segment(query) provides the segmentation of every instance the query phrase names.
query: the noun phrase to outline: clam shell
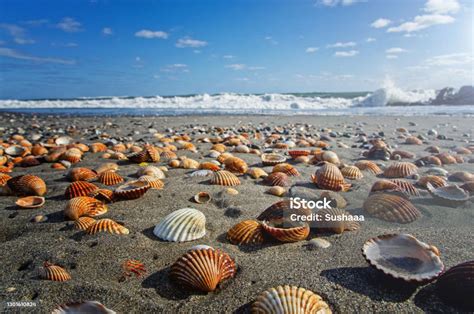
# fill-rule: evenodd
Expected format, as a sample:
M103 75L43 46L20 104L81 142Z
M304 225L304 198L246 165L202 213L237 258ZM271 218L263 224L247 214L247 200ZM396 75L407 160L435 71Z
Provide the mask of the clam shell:
M140 177L145 175L155 177L159 179L165 179L165 175L163 171L157 167L153 166L148 166L140 168L137 172L137 176Z
M405 178L412 175L417 174L418 170L417 166L412 163L408 162L398 162L391 165L387 168L385 169L384 173L383 173L385 177L392 178Z
M145 265L141 262L137 260L128 259L122 264L123 272L124 276L128 276L129 277L133 274L135 274L137 278L143 276L146 272L146 270Z
M247 163L243 160L237 157L230 157L226 159L225 159L224 163L225 169L229 171L234 173L243 174L247 172L248 168L248 167Z
M91 235L95 234L99 232L107 232L113 234L129 234L129 230L122 225L110 219L102 219L98 220L92 225L87 228L86 233Z
M262 224L264 232L273 238L281 242L296 242L304 240L307 238L310 232L310 228L307 223L299 222L294 222L290 224L289 222L282 222L284 223L273 221L263 221Z
M209 203L211 200L212 199L209 193L205 192L200 192L193 196L195 202L199 204L202 204Z
M90 182L82 181L76 181L74 182L73 182L66 188L65 193L66 198L69 199L76 198L74 197L86 196L100 188Z
M339 165L340 164L340 160L338 156L335 152L329 151L324 151L318 159L321 161L325 161L331 163L335 165Z
M219 170L221 171L214 172L213 176L210 181L211 184L215 185L232 186L236 186L241 184L240 180L232 173L228 171L224 170Z
M457 307L461 307L465 310L474 311L474 260L464 262L452 267L439 277L436 283L436 293L446 302Z
M96 220L95 219L90 217L84 216L85 217L80 217L74 221L74 228L77 229L85 231L86 230L96 222Z
M397 195L382 193L375 193L367 198L363 205L363 208L366 212L375 217L385 221L401 223L410 223L421 217L420 211L408 200Z
M198 169L200 165L200 163L194 159L186 158L181 163L181 167L185 169Z
M281 172L284 173L289 176L300 176L300 174L296 168L289 164L285 163L281 163L274 166L272 172L273 173Z
M62 267L45 262L39 272L40 273L40 277L43 279L54 281L58 281L62 282L70 280L71 278L70 274Z
M25 147L14 145L7 147L4 152L8 155L11 156L22 156L27 153L27 149Z
M369 264L389 276L409 282L415 282L422 283L432 281L442 273L444 266L439 257L439 252L437 248L420 241L410 234L390 234L376 237L366 241L362 249L362 253Z
M415 183L419 186L425 188L427 188L427 184L429 183L434 187L436 188L446 186L447 184L446 180L439 176L431 175L427 175L422 177Z
M405 144L414 145L421 145L423 144L422 140L421 140L418 138L414 136L410 136L405 139Z
M39 177L37 176L27 174L19 176L12 178L7 181L8 186L13 193L17 195L34 196L43 196L47 191L46 183Z
M319 188L324 189L335 191L347 191L351 186L351 184L345 182L344 178L341 172L338 167L331 163L326 162L325 164L316 171L315 175L312 176L312 180Z
M234 152L239 153L248 153L250 152L250 148L248 146L244 145L237 145L233 150Z
M315 225L318 230L327 231L333 232L339 234L343 233L345 231L354 231L360 229L360 224L356 221L350 221L341 219L343 215L349 215L349 213L341 209L337 208L323 208L316 213L320 215L321 220L317 221Z
M269 185L273 186L277 186L286 187L290 185L291 184L290 179L285 173L281 172L275 172L264 178L264 182Z
M156 189L160 190L163 189L164 185L163 181L155 177L145 175L138 178L138 181L143 181L149 183L151 189Z
M156 225L153 231L154 235L163 240L174 242L184 242L199 239L205 236L206 232L205 224L206 222L206 218L204 214L198 210L191 208L183 208L175 211L166 216L161 222Z
M469 198L469 193L457 185L452 185L436 188L431 185L431 183L427 183L427 188L430 193L436 198L447 201L462 202L466 202Z
M120 186L114 190L114 196L120 199L128 200L137 199L143 196L151 187L149 183L145 181L142 181L136 180L134 181L130 181Z
M264 239L263 230L261 223L257 221L253 220L244 220L233 226L227 233L227 239L233 244L241 245L254 244L259 244L263 243Z
M70 220L76 220L82 216L89 216L93 217L101 215L107 213L107 206L97 199L85 196L73 198L69 200L63 213L66 218Z
M116 312L107 308L102 304L97 301L86 301L84 302L70 303L62 305L52 311L52 314L78 314L83 313L112 314L116 314Z
M98 177L98 181L103 184L109 186L117 185L118 184L124 182L124 180L122 176L113 171L107 171L100 173Z
M259 179L261 177L265 177L269 175L263 170L263 169L255 167L248 169L247 174L248 174L254 179Z
M284 285L271 288L261 293L256 299L251 308L251 313L259 314L270 313L288 314L292 313L309 313L328 314L332 313L327 303L320 296L309 290L300 287Z
M74 140L71 137L67 136L61 136L56 139L55 142L58 145L67 145L72 144Z
M265 166L273 166L280 163L284 163L286 160L285 156L279 154L273 153L266 153L261 155L262 164Z
M210 292L215 290L220 282L235 276L236 268L234 261L225 253L219 250L209 248L211 249L200 249L189 251L181 257L171 266L170 273L170 279L178 284L183 285L192 289L196 289L201 291Z
M97 174L95 171L88 168L80 167L76 167L78 168L73 168L69 170L67 176L69 180L73 182L78 181L89 181L93 180L97 178Z
M346 166L341 169L341 172L344 177L353 180L358 180L363 178L363 175L361 171L358 167L354 166Z
M45 203L45 199L44 197L36 196L30 196L22 198L21 198L17 200L15 204L19 207L21 208L30 209L42 207Z

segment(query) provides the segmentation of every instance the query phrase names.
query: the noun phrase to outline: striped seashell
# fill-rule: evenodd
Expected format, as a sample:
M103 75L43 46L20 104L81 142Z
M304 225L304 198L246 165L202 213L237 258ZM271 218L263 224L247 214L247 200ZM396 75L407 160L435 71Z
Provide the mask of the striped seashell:
M472 297L474 294L474 260L470 260L456 265L452 267L441 275L436 282L436 292L441 298L441 299L449 304L468 312L474 311L474 298Z
M274 153L266 153L261 155L261 160L263 165L266 166L275 166L276 164L283 163L286 161L286 157L282 155Z
M48 153L48 149L43 146L39 144L35 144L32 148L31 150L31 154L35 156L40 156L49 154Z
M90 150L92 153L103 152L107 151L107 146L105 144L101 143L94 143L90 145Z
M420 194L419 192L410 182L396 179L389 180L383 179L375 182L372 186L370 192L385 192L394 191L401 192L408 196L419 196Z
M131 274L135 274L136 277L141 277L145 275L146 274L146 270L145 265L141 262L137 260L127 259L129 260L124 261L122 265L123 273L124 276L129 277L133 275Z
M366 170L376 175L380 174L383 172L377 164L372 161L366 160L359 160L361 161L357 161L355 164L356 167L363 171Z
M80 167L76 167L78 168L73 168L68 171L67 177L71 182L80 181L91 181L96 179L97 178L97 174L95 171L88 168Z
M41 164L37 157L30 155L29 156L25 156L21 161L20 163L19 163L21 167L31 167L36 166Z
M263 169L255 167L248 169L247 174L248 174L254 179L259 179L261 177L265 177L269 175L263 170Z
M399 156L399 158L411 159L416 157L417 156L413 153L407 151L401 150L396 150L391 153L391 159L395 159L397 158L394 156Z
M99 182L105 185L110 186L116 185L120 183L124 182L124 180L122 176L113 171L106 171L99 174L98 179Z
M83 154L82 151L76 148L72 148L67 150L61 155L60 159L63 160L65 160L70 162L73 164L80 162Z
M449 175L448 180L452 181L463 182L474 181L474 174L470 173L466 171L459 171Z
M160 159L165 160L169 160L176 159L178 157L177 154L172 151L168 150L164 150L164 151L160 153Z
M149 162L158 162L160 159L160 155L159 150L155 147L149 144L145 144L142 151L130 154L128 157L129 160L136 163Z
M387 168L385 170L383 174L385 177L392 178L404 178L417 174L418 170L417 166L415 164L408 162L398 162L391 165Z
M199 162L195 160L190 158L187 158L181 161L181 167L185 169L198 169L200 164Z
M418 138L414 136L410 136L405 139L405 144L414 145L421 145L423 144L422 140L421 140Z
M100 188L92 183L84 181L76 181L74 182L73 182L66 188L65 193L65 198L70 199L81 196L86 196L95 191L99 189Z
M276 202L264 210L257 218L258 220L263 221L281 221L290 218L291 214L301 215L308 216L313 212L308 207L302 206L298 208L294 208L291 204L291 200L287 199Z
M110 203L114 201L114 192L110 190L106 189L97 189L88 194L87 196L94 198L104 203Z
M163 171L159 168L154 166L147 166L141 168L137 171L137 175L138 177L145 176L150 176L155 177L159 179L165 179L165 175Z
M26 174L26 175L17 176L12 178L7 181L7 184L10 190L15 194L21 196L43 196L47 191L46 183L38 176Z
M62 267L57 265L52 264L48 262L44 262L42 269L41 267L39 273L41 278L44 279L54 281L58 281L62 282L70 280L71 278L70 274Z
M189 288L207 292L214 291L221 282L227 279L234 277L236 273L236 267L234 262L229 255L219 250L211 248L207 249L198 249L189 251L177 260L171 267L169 276L172 281Z
M90 149L89 148L86 144L80 143L76 143L71 146L79 149L83 152L88 152Z
M336 165L328 162L325 162L323 166L319 168L316 172L312 177L312 181L320 188L335 191L348 191L351 186L351 184L345 182L344 178L341 172Z
M315 225L318 230L327 231L333 232L337 234L341 234L345 231L354 231L360 229L360 225L358 221L350 221L343 218L345 216L350 217L348 212L338 208L323 208L316 213L320 215L321 219L317 221Z
M341 171L342 175L346 178L348 179L355 180L359 180L363 178L363 175L361 171L358 167L354 166L346 166L341 169Z
M267 190L267 193L272 195L281 197L282 196L287 192L286 189L280 186L273 186Z
M439 158L443 165L448 164L454 164L458 163L455 157L451 155L448 153L439 153L441 154L437 154L436 157Z
M310 154L310 152L305 150L291 150L293 151L288 151L289 156L290 155L292 159L296 159L297 157L304 156L309 156Z
M119 167L118 164L112 162L102 163L99 167L98 166L95 170L96 173L99 174L103 172L110 171L117 171Z
M74 221L74 228L77 229L85 231L86 230L96 222L97 221L93 218L85 216L81 217L80 217Z
M227 239L233 244L240 245L255 244L259 244L263 243L264 239L263 228L260 222L253 220L244 220L233 226L227 233Z
M107 206L103 203L97 199L85 196L73 198L69 200L63 212L66 219L72 220L76 220L82 216L87 216L94 217L99 216L105 214L108 210Z
M231 153L221 153L216 159L219 163L223 164L227 158L234 157Z
M289 176L300 176L300 174L296 168L291 165L287 163L282 163L274 166L272 171L273 173L280 172L284 173Z
M426 189L427 188L427 184L429 183L434 187L436 188L446 186L447 184L446 180L443 178L439 176L431 175L426 175L422 177L415 183L419 186Z
M5 173L0 173L0 185L5 185L10 178L11 180L11 176Z
M241 183L237 176L230 172L225 170L219 170L221 171L214 172L213 176L210 181L210 184L216 185L229 186L236 186L241 184Z
M474 192L474 181L469 181L471 182L467 182L460 186L463 189L468 192Z
M199 165L199 169L205 170L218 171L220 170L220 166L212 162L204 162Z
M283 314L305 314L307 313L328 314L332 313L327 303L318 294L300 287L285 285L271 288L261 293L256 299L251 308L251 313L260 314L274 313Z
M243 174L247 172L248 168L248 167L247 163L243 160L237 157L230 157L224 160L225 171L226 170L227 170L234 173Z
M438 157L434 156L425 156L427 157L423 157L417 160L417 164L420 161L424 163L424 164L431 165L435 165L440 166L443 164L441 160Z
M142 176L138 178L138 181L142 181L147 182L150 186L151 189L155 189L160 190L164 188L164 182L159 179L155 177L149 176Z
M145 181L142 181L136 180L134 181L130 181L120 186L114 190L114 198L120 199L127 200L137 199L143 196L151 187L149 183Z
M87 235L88 234L93 235L99 232L107 232L113 234L129 234L129 230L127 228L120 224L110 219L101 219L97 221L86 230Z
M299 222L283 222L267 221L263 221L262 225L264 232L273 238L281 242L296 242L304 240L308 237L310 231L310 227L307 223Z
M382 193L375 193L367 198L363 205L364 210L371 215L379 219L391 222L403 223L404 224L412 222L421 217L420 211L408 200L397 195Z
M53 163L51 166L52 169L59 170L64 170L68 168L64 165L65 164L60 163Z
M264 178L264 183L265 183L271 186L277 186L286 187L290 185L291 184L290 179L285 173L281 172L275 172Z
M163 240L174 242L181 242L192 241L204 237L206 233L205 222L206 224L206 218L204 214L197 209L189 208L182 208L184 209L177 210L169 214L159 223L155 227L153 231L154 235Z
M31 209L38 208L42 207L45 203L45 198L40 196L29 196L18 199L15 203L18 207L26 209Z
M97 301L87 301L83 302L77 302L65 304L61 305L52 311L52 314L69 314L89 313L112 314L116 314L116 312L105 307L104 305Z

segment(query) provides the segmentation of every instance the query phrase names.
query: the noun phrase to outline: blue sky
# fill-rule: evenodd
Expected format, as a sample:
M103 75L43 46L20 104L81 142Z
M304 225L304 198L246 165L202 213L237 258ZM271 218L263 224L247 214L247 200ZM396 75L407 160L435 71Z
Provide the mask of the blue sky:
M57 98L115 95L162 95L231 92L246 93L374 90L390 81L404 88L436 88L473 84L473 9L471 0L246 0L230 1L214 0L122 1L102 0L80 1L40 1L0 0L0 98Z

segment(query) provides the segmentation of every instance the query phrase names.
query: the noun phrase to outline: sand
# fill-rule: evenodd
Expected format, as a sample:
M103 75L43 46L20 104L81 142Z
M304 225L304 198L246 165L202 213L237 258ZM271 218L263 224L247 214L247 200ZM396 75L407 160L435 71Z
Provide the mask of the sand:
M248 177L243 177L236 196L218 197L223 187L206 184L207 178L190 178L185 175L191 170L170 169L162 191L150 190L141 199L112 203L105 217L124 223L130 231L130 235L113 235L105 233L86 235L72 228L72 221L65 221L62 212L67 201L63 195L69 183L62 171L55 171L47 163L31 168L15 168L13 174L31 173L41 176L48 185L46 205L39 209L22 210L15 208L15 196L0 196L0 247L1 251L0 296L2 311L48 313L59 304L82 300L96 300L119 313L219 313L246 312L257 295L268 288L284 284L300 286L320 294L334 312L344 313L363 312L458 312L456 308L442 302L434 292L434 284L415 286L395 281L368 266L361 253L362 244L369 238L388 233L408 233L439 248L446 268L473 259L474 236L472 230L474 214L472 199L462 206L454 208L435 204L428 193L412 200L424 216L411 224L388 223L366 215L360 230L339 235L310 235L309 239L319 236L330 242L331 246L325 249L308 250L306 241L286 244L272 243L253 248L241 247L229 243L224 234L237 222L253 218L281 198L264 193L268 187ZM88 144L99 140L96 133L103 132L118 140L156 141L148 131L151 127L164 134L169 129L190 133L192 137L202 136L195 127L221 126L244 130L262 123L269 127L308 124L307 133L323 133L319 129L326 128L350 135L334 138L330 143L341 159L349 164L360 158L361 148L337 148L336 140L351 145L355 144L354 134L358 126L369 135L383 131L387 142L422 156L428 155L423 150L429 145L438 145L443 151L472 142L473 128L472 117L333 117L301 116L289 117L259 116L123 117L66 117L17 115L2 113L0 117L1 132L4 140L23 127L27 136L41 129L45 137L54 135L54 130L76 127L79 132L73 137ZM227 252L239 266L236 277L227 281L215 292L206 294L185 290L169 282L168 275L169 267L192 246L206 244ZM207 218L205 238L185 243L162 242L152 234L153 227L167 214L184 207L198 208ZM366 172L363 180L351 182L355 185L350 192L342 193L348 202L347 210L352 213L365 214L361 208L376 177ZM46 260L63 265L72 276L72 280L63 283L39 280L36 269ZM440 141L431 135L422 146L402 144L395 130L405 126L413 135L425 134L431 128L448 138ZM321 192L309 181L317 166L297 164L301 177L293 178L292 183L302 191L317 194ZM146 265L147 273L143 278L130 277L123 282L121 264L125 259L138 259ZM217 201L209 204L195 204L189 200L198 191L209 191ZM185 155L201 162L212 144L199 143L199 153L179 151L178 155ZM94 168L106 161L98 154L86 154L80 166ZM119 173L128 179L133 179L139 165L125 162L120 164ZM37 305L33 308L8 308L6 301L32 301ZM473 163L444 166L450 172L465 170L473 173ZM250 165L259 165L260 157L250 154L236 154ZM46 214L48 221L40 223L32 223L30 218L39 213ZM419 173L424 173L428 168L423 166ZM388 165L394 161L380 162Z

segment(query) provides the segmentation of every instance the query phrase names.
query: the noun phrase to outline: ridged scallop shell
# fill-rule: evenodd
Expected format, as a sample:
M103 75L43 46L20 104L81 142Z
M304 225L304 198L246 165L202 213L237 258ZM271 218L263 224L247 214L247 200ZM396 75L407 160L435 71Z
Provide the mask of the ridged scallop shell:
M456 158L448 153L444 152L446 153L441 153L435 156L438 158L439 158L443 165L448 164L456 164L457 162Z
M116 185L120 183L124 182L124 180L122 176L113 171L106 171L99 174L98 179L99 182L105 185L110 186Z
M18 207L28 209L32 209L42 207L45 203L45 199L44 197L36 196L29 196L18 199L15 203Z
M168 150L164 150L164 151L160 153L160 159L163 160L169 160L176 159L178 157L177 154L172 151Z
M0 173L0 185L5 185L10 178L11 180L11 176L7 174L3 173Z
M269 175L263 170L263 169L255 167L248 169L247 174L248 174L254 179L259 179L261 177L265 177Z
M52 311L52 314L81 314L89 313L112 314L116 314L116 312L105 307L104 305L97 301L86 301L82 302L78 302L61 305L59 307Z
M225 169L229 171L234 173L243 174L247 172L248 168L248 167L247 163L243 160L237 157L230 157L226 159L225 159L224 163Z
M30 155L28 155L23 158L20 163L21 167L31 167L36 166L41 164L41 163L37 157Z
M430 193L436 198L447 201L454 202L466 202L469 198L469 193L457 185L453 185L445 186L437 188L433 187L430 183L427 183L427 188Z
M279 154L273 153L266 153L261 155L262 164L265 166L273 166L280 163L284 163L286 160L285 156Z
M107 213L107 206L97 199L85 196L80 196L82 197L77 197L69 200L63 212L65 217L70 220L75 220L82 216L88 216L93 217L101 215Z
M331 163L326 162L325 164L316 171L315 175L312 176L312 180L319 188L324 189L335 191L347 191L351 186L351 184L345 182L344 178L341 172L338 167Z
M281 172L275 172L264 178L264 182L269 185L273 186L277 186L286 187L290 185L291 184L290 179L285 173Z
M73 182L78 181L89 181L93 180L97 178L97 174L95 171L88 168L80 167L76 167L78 168L74 168L70 169L67 175L68 179Z
M61 160L65 160L70 162L73 164L80 162L83 154L79 149L75 148L71 148L71 149L66 150L60 157Z
M101 143L94 143L90 145L90 148L91 152L95 153L99 152L103 152L107 151L107 146L105 144Z
M149 176L142 176L138 178L138 181L143 181L149 183L151 189L156 189L160 190L164 188L164 182L159 179L155 177Z
M19 176L11 178L7 181L7 185L14 194L24 196L43 196L47 191L46 183L39 177L37 176L27 174Z
M157 167L153 166L147 166L142 168L141 168L137 171L137 175L138 177L146 175L155 177L159 179L165 179L165 175L163 171Z
M114 199L114 192L110 190L106 189L97 189L88 194L87 196L94 198L101 201L105 203L111 203Z
M389 234L376 237L366 241L362 249L362 253L369 264L389 276L409 282L413 282L422 283L432 281L442 273L444 266L439 257L439 250L435 247L420 241L410 234Z
M439 176L432 175L428 175L421 177L416 184L423 188L427 188L427 184L429 183L434 187L436 188L446 186L447 184L446 180Z
M170 279L178 284L183 285L189 288L207 292L215 291L219 283L227 279L234 277L236 272L236 267L234 261L225 253L219 250L210 248L208 249L198 249L189 251L181 257L171 266L170 273Z
M256 299L251 308L251 314L266 314L270 313L287 314L328 314L332 313L327 303L322 298L322 297L309 290L300 287L285 285L271 288L261 293Z
M220 166L212 162L204 162L199 165L199 169L205 170L218 171L220 170Z
M102 163L99 167L98 166L95 170L96 173L99 174L106 171L117 171L119 167L118 164L112 162Z
M358 167L354 166L346 166L341 169L341 172L344 177L348 179L354 180L358 180L363 178L363 175L361 171Z
M310 231L310 227L307 223L299 222L294 222L290 223L289 221L285 222L269 221L263 221L262 224L264 232L273 238L281 242L296 242L304 240L308 237Z
M144 276L145 273L146 275L146 270L145 265L141 262L137 260L128 259L122 264L123 274L123 275L129 277L133 275L131 274L135 274L136 277L140 277Z
M143 196L151 187L149 183L145 181L142 181L136 180L134 181L130 181L120 186L114 190L114 197L118 197L116 198L121 199L128 200L137 199Z
M260 222L253 220L245 220L238 223L231 228L227 233L227 239L233 244L241 245L254 244L260 244L264 242L263 228Z
M133 153L127 156L129 160L136 163L149 162L158 162L160 159L160 154L158 150L154 146L146 144L141 151Z
M291 165L287 163L282 163L274 166L272 170L273 173L280 172L284 173L289 176L300 176L300 174L296 168Z
M62 282L70 280L71 278L70 274L62 267L45 262L42 268L40 268L40 277L43 279Z
M95 234L99 232L107 232L113 234L129 234L129 230L127 228L120 224L110 219L102 219L98 220L86 230L86 233L91 235Z
M236 186L241 184L241 183L237 176L230 172L225 170L221 170L214 173L212 179L211 177L210 183L214 185L231 186Z
M387 168L385 169L384 173L383 173L385 177L392 178L405 178L412 175L417 174L418 170L417 166L412 163L408 162L399 162L391 165Z
M80 217L74 221L74 228L76 229L85 231L86 230L92 225L95 224L96 220L93 218L85 216L81 217Z
M204 237L206 233L205 222L206 224L206 217L201 211L191 208L183 208L175 211L166 216L161 222L156 225L153 231L154 235L163 240L174 242L181 242L192 241Z
M291 214L302 215L307 216L311 214L311 209L306 207L302 206L298 208L291 206L291 200L287 199L276 202L264 210L257 218L258 220L263 221L281 221L290 218Z
M76 181L74 182L73 182L66 188L65 193L66 198L69 199L76 198L74 197L86 196L95 191L99 189L100 188L92 183L84 181Z
M301 156L309 156L310 154L310 152L305 150L291 150L293 151L288 151L288 154L294 159Z
M371 192L392 191L398 191L403 193L409 196L419 196L420 194L414 185L410 182L397 179L392 179L390 180L384 179L376 181L372 186Z
M223 164L227 158L233 157L234 156L230 153L221 153L216 159L219 163Z
M397 195L382 193L376 193L369 196L363 205L363 209L372 216L373 216L379 219L391 222L403 223L403 224L412 222L421 217L420 211L408 200Z
M358 221L351 221L344 219L344 215L345 216L349 217L350 214L346 211L338 208L323 208L316 213L320 215L321 219L317 221L315 225L318 230L327 231L333 232L339 234L343 233L345 231L354 231L360 229L360 225Z
M464 262L452 267L439 277L436 283L436 292L442 299L444 301L456 307L459 307L469 312L474 311L474 260Z

